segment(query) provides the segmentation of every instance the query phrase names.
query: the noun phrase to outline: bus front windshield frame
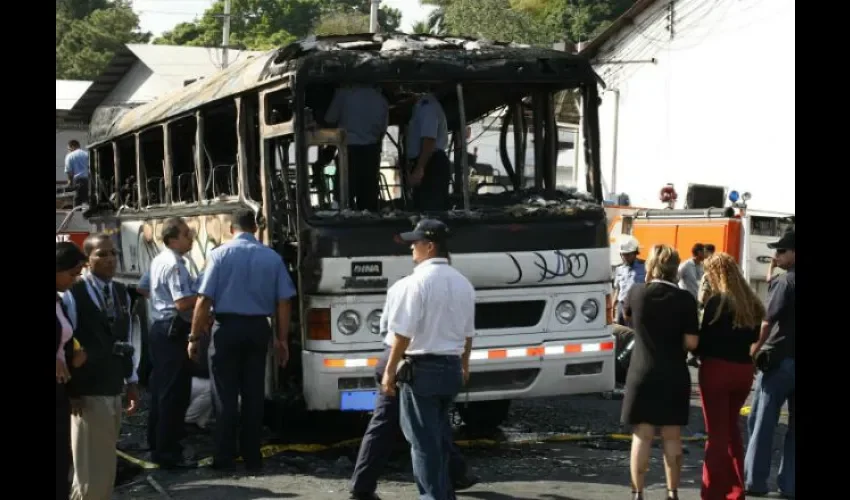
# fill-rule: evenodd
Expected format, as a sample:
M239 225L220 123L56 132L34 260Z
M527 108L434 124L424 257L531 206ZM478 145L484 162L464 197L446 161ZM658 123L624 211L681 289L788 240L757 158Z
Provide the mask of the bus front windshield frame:
M334 154L333 128L321 120L339 82L306 83L295 87L295 139L291 158L295 158L299 205L303 214L310 219L333 219L339 216L373 218L407 217L418 212L412 209L402 170L406 127L417 98L427 92L435 95L444 109L449 133L447 153L452 164L452 181L449 189L450 202L445 211L483 216L527 210L533 206L537 210L558 212L560 207L581 208L582 204L600 206L602 199L599 170L598 114L595 106L587 106L586 102L598 102L597 83L566 85L532 83L514 80L499 82L369 82L382 90L390 105L389 128L384 141L381 171L381 204L379 213L367 213L345 205L348 191L345 154ZM578 124L571 127L571 136L563 141L555 110L565 99L581 100L584 117L580 134ZM584 149L585 182L578 179L578 148ZM475 142L482 138L489 139L488 145L488 150L479 149ZM583 183L587 189L578 189Z

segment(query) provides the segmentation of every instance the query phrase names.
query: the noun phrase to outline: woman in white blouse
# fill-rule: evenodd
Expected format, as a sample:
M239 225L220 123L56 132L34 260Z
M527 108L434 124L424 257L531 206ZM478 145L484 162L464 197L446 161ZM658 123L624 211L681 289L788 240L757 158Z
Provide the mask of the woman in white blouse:
M56 344L54 353L56 369L56 500L68 500L70 493L71 448L70 439L70 406L66 385L70 379L68 364L78 367L85 363L85 352L80 349L75 349L72 337L73 330L68 320L59 294L71 287L79 275L86 260L85 256L75 244L68 242L56 243Z

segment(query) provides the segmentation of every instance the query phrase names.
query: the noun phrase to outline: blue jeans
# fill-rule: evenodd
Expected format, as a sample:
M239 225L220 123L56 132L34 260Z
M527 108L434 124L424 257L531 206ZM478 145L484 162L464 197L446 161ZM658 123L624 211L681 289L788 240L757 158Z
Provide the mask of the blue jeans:
M455 498L449 475L449 459L452 440L449 411L463 384L460 358L452 356L431 356L415 359L413 380L409 383L400 383L400 401L401 405L400 420L402 430L411 447L411 454L415 481L419 491L421 500L451 500Z
M795 496L795 360L790 358L782 361L779 367L767 373L759 372L753 393L752 410L748 420L749 442L745 458L745 481L747 490L757 492L768 492L767 482L770 472L773 439L780 415L782 405L788 400L789 416L777 481L780 492L790 496Z

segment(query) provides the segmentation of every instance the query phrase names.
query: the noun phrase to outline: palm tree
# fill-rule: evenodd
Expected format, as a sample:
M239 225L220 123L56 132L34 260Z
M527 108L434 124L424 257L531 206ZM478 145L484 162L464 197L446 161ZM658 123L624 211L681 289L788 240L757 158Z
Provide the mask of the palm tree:
M439 35L445 34L446 30L445 21L445 14L446 8L450 6L453 2L453 0L420 0L420 4L434 6L436 7L428 16L426 21L429 27L430 34L431 33Z
M412 25L412 32L416 34L430 34L431 30L427 20L425 21L418 21Z

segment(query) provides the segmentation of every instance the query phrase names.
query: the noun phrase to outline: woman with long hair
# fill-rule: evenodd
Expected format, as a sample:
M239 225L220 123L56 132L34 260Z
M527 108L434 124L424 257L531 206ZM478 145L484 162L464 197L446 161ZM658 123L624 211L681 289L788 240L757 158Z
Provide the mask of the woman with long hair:
M625 317L631 320L634 330L635 345L627 375L622 411L622 422L632 426L632 442L630 467L634 500L642 500L652 443L657 427L661 433L669 499L677 500L682 460L681 427L688 424L690 405L691 383L687 362L687 351L693 351L698 345L698 312L695 298L676 284L680 258L676 250L666 245L659 245L651 248L646 264L646 283L632 286L624 302Z
M85 361L85 353L80 349L75 349L72 337L73 331L59 293L68 290L74 283L80 274L86 259L85 255L75 244L68 242L56 243L56 342L54 354L56 369L56 500L68 500L70 495L71 443L71 428L70 404L66 386L70 379L69 366L80 367Z
M704 310L697 354L701 361L699 372L699 385L706 430L708 435L705 450L701 495L702 500L726 499L737 500L746 498L743 472L744 456L741 430L739 426L740 411L748 396L753 382L754 370L749 348L758 338L760 325L765 315L765 307L748 284L735 260L727 253L716 253L705 262L704 270L709 290Z

